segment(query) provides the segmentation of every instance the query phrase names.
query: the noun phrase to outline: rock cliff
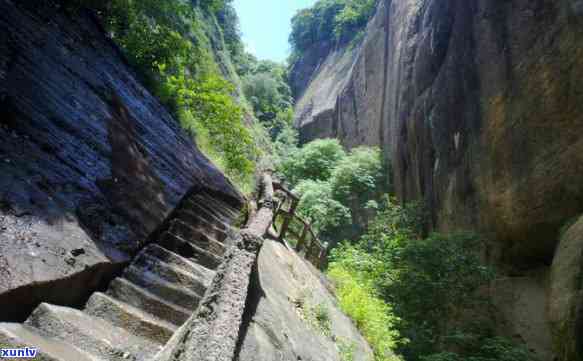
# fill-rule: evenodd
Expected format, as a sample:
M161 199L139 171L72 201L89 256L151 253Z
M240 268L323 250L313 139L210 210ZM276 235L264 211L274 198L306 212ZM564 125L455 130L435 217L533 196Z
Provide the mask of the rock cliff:
M64 305L82 305L89 295L113 277L176 206L183 195L192 189L203 188L235 203L241 202L241 196L226 178L212 165L164 108L142 86L117 49L90 14L82 12L73 16L54 1L37 2L0 0L0 321L23 320L40 301Z
M483 234L493 241L485 256L501 267L510 278L493 286L495 298L508 323L507 330L520 337L545 360L552 360L555 353L562 360L571 360L563 348L570 348L572 354L583 355L582 345L550 346L550 333L564 332L548 326L549 320L575 313L581 307L570 305L569 312L547 314L548 308L582 301L555 302L557 295L549 290L560 288L558 270L565 252L555 252L559 243L559 230L570 218L583 213L583 142L578 135L583 129L583 89L577 80L583 75L583 2L576 0L545 1L437 0L380 1L375 17L369 23L365 38L360 47L333 49L305 66L294 66L292 79L312 79L306 87L298 89L297 120L303 142L320 137L338 137L348 148L363 144L380 145L392 166L395 191L402 201L423 199L431 211L431 228L443 231L470 229ZM583 250L580 242L563 240L575 255ZM572 240L578 227L565 238ZM581 271L572 267L569 271L578 275Z

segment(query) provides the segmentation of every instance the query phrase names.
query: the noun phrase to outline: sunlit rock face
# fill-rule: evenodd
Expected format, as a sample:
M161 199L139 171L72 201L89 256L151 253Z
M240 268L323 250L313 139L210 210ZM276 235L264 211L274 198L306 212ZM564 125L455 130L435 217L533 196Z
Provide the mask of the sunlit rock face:
M49 302L70 303L82 300L84 290L96 287L104 276L116 271L116 266L125 261L163 220L188 190L194 187L207 187L235 200L240 198L233 186L200 152L171 116L140 84L120 53L88 13L70 14L54 1L35 2L0 0L0 295L12 292L12 297L0 297L0 303L37 302L39 297ZM0 319L19 319L18 310L3 308ZM50 282L68 277L70 282L60 288ZM26 287L31 285L42 287L35 290Z
M512 274L522 276L533 270L548 269L553 260L561 226L573 216L583 213L583 139L579 135L583 129L583 87L579 81L583 75L583 3L579 1L414 0L386 1L380 3L359 49L334 49L324 56L319 67L293 70L311 72L309 85L299 93L296 121L303 141L326 137L338 137L348 148L363 144L381 146L387 159L391 161L395 191L402 201L424 200L431 212L430 227L442 231L468 229L481 233L494 242L487 256Z

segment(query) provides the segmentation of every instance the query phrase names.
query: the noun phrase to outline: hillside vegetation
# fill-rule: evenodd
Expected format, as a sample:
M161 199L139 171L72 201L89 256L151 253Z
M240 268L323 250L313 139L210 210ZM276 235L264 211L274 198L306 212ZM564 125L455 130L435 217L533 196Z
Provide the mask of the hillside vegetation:
M77 11L84 6L96 12L111 37L121 48L146 85L175 115L183 126L197 141L200 148L244 190L251 189L252 176L257 162L271 153L272 146L269 132L275 138L281 129L291 123L291 93L286 82L286 69L282 65L258 60L244 51L240 36L237 14L230 0L205 0L191 2L180 0L133 1L129 0L114 0L103 2L88 0L70 0L71 10Z
M314 44L321 42L347 42L362 35L368 21L372 16L376 7L377 0L318 0L313 7L304 9L298 12L292 19L292 32L289 39L292 50L292 57L291 62L298 58Z

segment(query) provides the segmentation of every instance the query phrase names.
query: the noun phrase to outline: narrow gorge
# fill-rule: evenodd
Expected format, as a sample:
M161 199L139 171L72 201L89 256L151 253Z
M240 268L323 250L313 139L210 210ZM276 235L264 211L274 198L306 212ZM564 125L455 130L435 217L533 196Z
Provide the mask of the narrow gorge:
M167 0L138 2L127 0L0 0L0 358L23 360L7 351L27 348L37 350L36 359L50 361L276 361L583 361L583 137L583 6L582 0L316 0L268 5L291 13L290 55L285 63L255 57L244 16L258 17L256 0Z

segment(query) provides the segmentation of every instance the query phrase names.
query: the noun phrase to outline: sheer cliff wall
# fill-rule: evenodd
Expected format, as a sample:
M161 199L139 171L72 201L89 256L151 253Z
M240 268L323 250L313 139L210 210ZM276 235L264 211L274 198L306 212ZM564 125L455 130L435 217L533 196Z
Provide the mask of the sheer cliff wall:
M485 256L501 267L510 278L496 294L508 296L500 304L513 332L525 339L547 359L552 356L548 323L547 308L553 297L548 295L550 264L556 264L555 251L560 243L560 229L569 220L583 212L583 140L578 135L583 129L583 88L578 80L583 76L583 2L575 0L548 1L438 0L380 1L376 15L369 23L363 43L357 48L332 48L317 61L297 62L290 79L311 79L304 88L299 82L295 89L298 95L296 122L304 142L321 137L337 137L349 148L363 144L380 146L392 167L395 191L402 201L422 200L429 206L431 228L446 232L461 229L477 231L493 241ZM319 57L310 52L306 56Z

